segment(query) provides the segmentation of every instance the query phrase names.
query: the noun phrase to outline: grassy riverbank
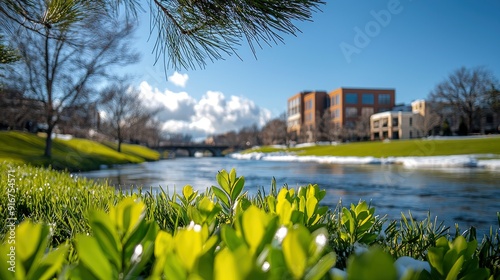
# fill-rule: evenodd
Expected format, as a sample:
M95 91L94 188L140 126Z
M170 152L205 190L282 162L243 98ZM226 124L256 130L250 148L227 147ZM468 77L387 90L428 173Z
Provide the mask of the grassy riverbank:
M300 156L359 156L357 157L371 156L379 158L390 157L413 156L436 156L453 155L476 154L495 154L500 156L500 136L491 137L477 138L420 139L412 140L396 140L385 142L376 141L372 142L368 142L348 143L336 145L318 145L306 147L301 147L289 148L268 146L245 150L243 153L260 152L266 153L275 152L290 152Z
M143 146L126 144L122 144L122 153L118 153L110 144L105 145L97 142L85 139L75 138L68 140L54 139L51 159L43 156L45 144L45 138L29 133L14 131L0 131L0 161L7 161L19 164L31 164L37 166L51 166L56 169L64 169L72 171L83 171L99 169L100 165L106 165L132 163L140 163L146 161L152 161L160 159L158 153Z
M460 230L450 229L431 218L419 221L403 216L401 221L388 221L365 202L329 210L320 204L327 192L316 185L310 185L294 189L272 187L254 195L248 195L244 189L244 178L236 176L235 172L222 171L214 175L214 186L205 193L200 193L187 186L178 194L144 192L130 193L115 190L109 186L48 169L1 163L0 168L0 190L4 195L0 196L0 239L5 240L0 247L0 279L13 279L118 279L121 274L126 279L161 279L171 277L177 279L375 279L486 279L497 279L500 275L499 257L500 252L498 231L494 229L491 235L476 238L473 230L460 235ZM8 272L16 266L16 274Z

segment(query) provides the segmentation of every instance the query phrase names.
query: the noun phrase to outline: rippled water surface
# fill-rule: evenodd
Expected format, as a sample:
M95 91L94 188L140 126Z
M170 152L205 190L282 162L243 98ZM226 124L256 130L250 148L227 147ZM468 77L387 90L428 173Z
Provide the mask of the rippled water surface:
M178 158L173 160L166 160L136 165L125 165L110 169L84 173L80 175L91 178L105 180L118 187L129 188L136 186L159 188L180 190L184 185L189 184L202 191L216 183L215 176L218 170L236 168L238 175L243 175L246 181L245 189L252 193L261 187L268 191L273 177L276 179L278 187L284 184L294 187L314 183L327 190L327 195L322 202L334 208L341 199L343 206L353 203L357 203L360 199L368 201L376 207L376 212L380 215L387 214L390 219L399 219L403 211L406 215L410 209L413 216L419 219L425 218L430 210L431 217L438 216L438 221L444 221L446 225L454 227L455 222L463 230L472 225L476 226L481 234L489 231L490 226L498 227L496 212L500 210L500 173L495 171L476 168L432 169L410 169L396 165L342 165L290 162L279 162L248 160L237 160L229 158Z

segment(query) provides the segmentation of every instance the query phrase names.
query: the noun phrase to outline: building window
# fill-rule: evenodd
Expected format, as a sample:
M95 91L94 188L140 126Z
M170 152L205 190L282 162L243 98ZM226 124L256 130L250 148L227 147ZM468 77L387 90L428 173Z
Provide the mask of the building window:
M331 97L331 104L332 106L339 105L340 103L340 95L335 95Z
M364 116L368 117L369 116L373 115L374 111L374 108L370 107L363 107L361 110L361 115Z
M345 112L346 117L349 118L353 118L358 116L358 109L354 107L346 107Z
M399 125L399 121L398 117L394 117L393 119L392 117L392 126L394 127Z
M300 98L297 98L290 100L288 106L288 112L289 116L297 114L300 112Z
M362 104L369 105L373 105L374 103L374 94L370 93L366 93L362 94Z
M379 94L378 97L378 104L391 104L391 95L389 94Z
M309 101L308 99L305 103L305 110L308 110L313 108L313 101L311 98Z
M358 95L355 93L347 93L345 96L345 100L346 104L357 104L358 102Z
M387 127L388 125L388 120L389 119L385 118L383 119L382 120L382 127Z
M409 125L411 128L412 124L412 119L410 116L409 121Z
M375 120L373 123L373 127L375 128L379 128L379 120Z
M412 136L412 131L409 131L409 138L412 138L413 134Z
M393 139L399 139L399 131L394 131L393 134Z

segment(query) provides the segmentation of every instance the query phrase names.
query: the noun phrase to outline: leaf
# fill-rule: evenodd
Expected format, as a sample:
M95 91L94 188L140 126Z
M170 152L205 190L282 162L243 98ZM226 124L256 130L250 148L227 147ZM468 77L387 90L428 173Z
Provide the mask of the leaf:
M142 272L148 261L149 262L154 252L154 242L158 231L158 227L156 223L147 223L147 230L145 234L143 233L139 234L144 238L139 242L134 242L127 246L132 248L134 248L132 256L127 255L128 261L127 263L130 263L130 267L126 267L126 274L124 279L137 279ZM142 249L138 254L137 248ZM134 240L131 237L130 240Z
M33 265L34 265L40 260L44 253L47 246L49 234L50 231L48 226L40 224L35 224L28 221L24 221L18 226L16 230L16 258L22 262L23 268L27 273Z
M216 179L220 187L224 190L227 195L230 195L231 192L229 184L229 175L226 170L220 170L216 176Z
M234 251L241 246L245 244L244 240L237 236L236 232L231 226L225 225L221 227L221 236L222 240L231 251Z
M89 213L89 219L93 234L109 261L111 261L115 268L121 269L121 262L120 258L121 248L119 238L114 227L112 222L108 215L103 212L94 210Z
M79 257L80 263L84 265L86 270L93 274L97 279L105 280L108 279L115 279L117 275L113 275L113 271L110 264L95 238L89 236L79 235L75 238L76 242L76 247Z
M212 224L216 218L216 217L221 210L222 210L220 205L215 203L208 198L207 196L203 196L203 198L197 203L196 207L199 213L200 217L201 220L199 221L192 219L196 223L201 224L203 223Z
M176 254L171 253L169 254L168 254L166 258L166 262L164 268L164 275L169 277L167 278L177 280L187 279L187 274L188 274L183 264Z
M215 256L214 265L214 270L215 280L223 280L230 279L235 280L244 279L243 273L243 269L239 267L240 263L240 259L232 252L228 249L224 249ZM244 262L246 260L241 260Z
M184 198L186 199L188 203L193 200L195 195L196 195L194 191L193 190L192 186L188 185L185 185L182 190Z
M173 241L173 237L168 233L164 231L159 231L156 237L155 242L154 254L156 258L158 258L167 254L172 251L174 246Z
M441 276L445 275L444 268L443 258L445 253L445 248L441 247L432 247L428 249L428 255L427 255L429 263L433 269L434 268Z
M376 247L372 247L366 252L360 255L351 255L348 261L347 268L348 279L378 280L386 280L397 279L397 272L392 257L381 249Z
M229 200L228 196L227 195L224 191L219 188L215 186L212 186L212 190L217 198L227 207L230 207Z
M269 210L271 213L275 213L277 212L276 205L276 199L275 197L270 195L266 197L267 204L269 208Z
M145 206L143 202L137 202L131 197L127 197L121 201L114 207L110 208L109 215L110 217L117 227L118 231L118 235L123 239L127 239L128 237L139 223L139 222L143 220L145 213Z
M286 264L289 270L294 278L301 278L304 274L307 265L308 257L308 249L311 238L309 233L307 229L303 226L299 224L290 229L284 239L282 244L282 248Z
M320 201L325 197L327 192L325 191L327 190L322 189L324 190L319 190L316 197L318 201Z
M174 236L174 247L177 254L184 268L189 272L191 272L198 257L201 253L203 248L203 244L202 235L201 231L197 231L196 229L182 229L177 232L176 236Z
M252 205L243 213L240 219L240 225L245 240L249 247L251 252L255 252L261 241L265 233L266 219L266 214L261 210L255 206Z
M283 225L287 225L291 224L292 211L292 207L290 203L286 200L279 200L277 205L276 208L276 212L279 216L280 222Z
M361 212L368 211L368 206L366 202L367 201L363 201L359 203L358 204L355 208L354 213L355 211L356 215L357 217Z
M236 181L236 171L233 167L230 172L228 177L230 185L234 184Z
M36 279L40 280L51 279L62 267L65 260L65 256L69 249L68 245L63 244L56 249L48 253L41 259L39 263L32 267L29 272L27 279Z
M458 259L451 268L446 276L446 280L458 279L458 276L462 267L464 260L464 256L460 256Z
M325 275L327 274L329 270L333 268L336 262L336 257L335 253L331 252L321 258L306 274L304 278L306 280L316 280L320 279Z
M306 210L307 218L309 219L312 217L316 210L318 202L316 198L315 197L311 197L307 199L306 206Z
M237 180L234 184L234 188L232 189L231 196L231 200L234 201L235 201L240 194L243 189L245 182L245 180L243 176L242 176L237 179Z

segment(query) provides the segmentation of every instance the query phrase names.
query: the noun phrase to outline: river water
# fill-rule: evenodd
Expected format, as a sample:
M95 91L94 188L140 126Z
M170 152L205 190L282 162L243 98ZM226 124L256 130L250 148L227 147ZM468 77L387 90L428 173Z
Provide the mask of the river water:
M245 176L245 190L252 194L262 186L268 192L273 176L279 187L287 183L291 188L309 184L317 184L328 191L322 203L333 208L337 206L341 199L343 207L363 199L376 207L376 214L382 216L387 214L389 219L400 219L402 211L406 216L410 210L414 218L421 219L425 218L430 210L431 217L437 216L439 222L442 221L453 230L456 222L463 231L473 224L481 235L489 231L490 227L498 228L496 212L500 210L500 172L481 168L466 168L412 169L399 165L354 165L322 164L310 162L283 162L203 157L205 158L179 158L135 165L123 165L115 168L83 173L81 176L99 180L105 180L119 188L128 189L142 186L146 189L159 190L160 186L170 192L175 188L178 192L186 183L203 192L216 183L215 177L218 170L235 168L239 176Z

